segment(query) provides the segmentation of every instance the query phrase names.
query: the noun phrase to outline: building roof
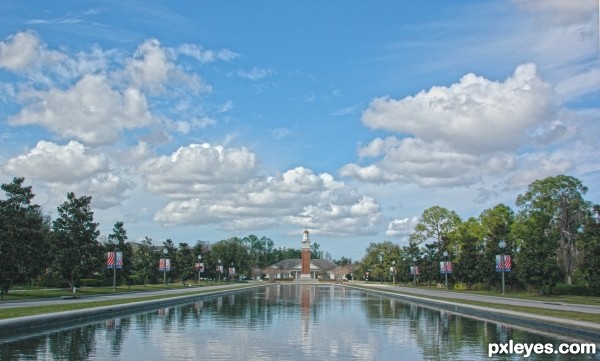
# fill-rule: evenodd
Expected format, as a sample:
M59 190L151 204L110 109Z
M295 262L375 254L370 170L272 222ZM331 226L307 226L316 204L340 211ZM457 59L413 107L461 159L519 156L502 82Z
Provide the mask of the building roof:
M310 264L310 269L315 271L320 270L329 271L335 269L338 265L328 260L322 259L311 259ZM286 259L281 261L274 264L273 266L279 269L284 270L302 270L301 259Z

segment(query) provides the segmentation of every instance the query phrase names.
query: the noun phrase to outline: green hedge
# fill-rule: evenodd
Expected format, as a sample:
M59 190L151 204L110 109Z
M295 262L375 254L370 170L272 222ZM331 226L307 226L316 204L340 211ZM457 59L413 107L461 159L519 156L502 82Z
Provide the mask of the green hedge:
M555 287L545 286L542 289L544 295L564 295L587 296L598 296L599 294L593 291L593 289L586 285L580 285L582 284L574 285L562 284L557 284Z

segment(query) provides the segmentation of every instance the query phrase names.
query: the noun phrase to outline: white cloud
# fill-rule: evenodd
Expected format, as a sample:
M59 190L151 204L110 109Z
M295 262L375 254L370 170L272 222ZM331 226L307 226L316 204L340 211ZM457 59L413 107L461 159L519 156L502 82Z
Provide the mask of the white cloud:
M38 37L32 32L28 31L29 32L20 32L8 37L6 41L0 42L0 68L5 68L12 71L17 71L26 69L32 65L38 58L42 45L40 42Z
M238 70L237 75L245 79L251 80L253 81L257 81L267 77L273 74L273 70L266 68L259 68L255 67L250 70Z
M39 141L36 147L27 152L6 161L3 167L3 173L15 176L22 176L33 181L42 189L46 189L49 197L47 204L52 208L63 202L66 193L70 192L93 196L93 206L98 209L104 209L120 204L125 198L125 193L135 186L133 182L112 167L108 158L104 155L96 154L79 142L71 141L65 145L59 145L51 142Z
M428 187L447 186L468 186L479 182L485 177L503 178L523 165L517 161L517 155L525 150L529 154L540 152L544 147L555 146L577 138L580 127L568 112L560 109L558 100L552 88L538 76L534 64L517 66L515 73L503 82L492 81L470 74L463 76L460 82L447 87L437 87L400 100L385 98L375 99L363 115L363 122L370 127L399 133L402 137L377 138L357 150L362 164L348 164L341 168L339 174L372 183L406 182ZM556 169L563 169L565 165L560 162ZM533 170L530 164L527 169Z
M258 168L257 156L244 148L225 148L221 146L212 146L208 144L193 144L186 147L182 147L169 156L162 156L153 158L145 162L140 168L146 180L146 187L149 191L174 196L180 195L185 196L193 195L197 192L212 191L219 186L242 183L254 175Z
M112 89L103 75L86 75L72 87L66 90L52 89L45 91L30 90L20 94L21 102L26 105L14 116L9 119L10 124L16 125L39 124L55 132L61 137L77 139L89 144L105 144L116 140L123 129L131 129L149 125L155 121L149 111L147 101L143 94L134 88L127 88L122 93Z
M393 137L383 140L378 138L358 152L362 156L376 156L384 153L384 158L375 163L362 167L356 164L348 164L341 168L340 173L343 176L353 177L362 181L378 183L397 182L414 182L422 186L459 186L472 184L487 174L500 174L514 167L514 158L507 153L499 152L482 156L455 151L443 141L428 142L413 138L406 138L399 140Z
M468 74L461 78L460 82L447 87L438 86L400 100L385 98L375 98L363 114L363 123L371 128L392 131L411 135L429 142L442 140L456 150L467 152L492 152L500 150L516 150L526 139L527 133L531 128L552 117L557 105L555 95L550 86L540 79L533 64L518 66L513 75L503 82L491 81L473 74Z
M392 220L388 223L388 227L385 233L385 236L390 237L394 237L405 238L409 236L413 232L415 227L419 221L419 217L414 216L409 218L396 219Z
M108 169L108 161L104 156L100 155L91 154L87 148L78 142L72 141L63 146L54 143L43 141L39 141L36 147L26 153L8 160L4 166L4 172L29 178L29 177L46 182L52 182L71 183L84 180Z
M196 91L205 90L210 90L209 86L203 84L196 75L188 75L178 68L169 57L167 52L156 39L149 39L138 46L132 58L127 59L123 72L125 77L130 81L133 87L147 90L154 94L164 93L166 84L176 81L181 83Z
M217 51L204 49L203 47L195 44L184 44L177 48L177 53L191 57L203 63L209 63L214 62L218 60L225 61L230 61L238 57L238 54L230 50L226 49L222 49Z
M522 8L532 12L540 17L540 22L543 24L564 26L576 23L586 22L591 17L597 16L598 12L598 4L597 0L575 0L571 1L557 0L512 0L512 2Z
M146 187L155 191L164 193L174 199L154 215L154 220L167 225L219 223L222 229L242 231L277 225L299 226L317 230L320 234L337 235L356 235L375 234L381 220L380 207L373 198L358 195L355 190L336 180L329 174L316 174L306 168L298 167L272 177L251 177L252 172L242 171L243 176L219 178L220 165L211 165L199 160L193 164L205 164L194 171L190 171L188 166L181 165L182 169L187 169L185 178L176 185L177 180L162 178L161 182L169 184L158 185L156 177L160 174L180 174L179 170L174 170L169 167L148 167L156 170ZM221 149L220 152L225 153L238 150ZM203 150L215 150L205 144ZM182 157L174 154L171 159ZM214 175L209 179L202 178ZM202 175L195 178L194 174ZM162 164L167 159L161 159Z

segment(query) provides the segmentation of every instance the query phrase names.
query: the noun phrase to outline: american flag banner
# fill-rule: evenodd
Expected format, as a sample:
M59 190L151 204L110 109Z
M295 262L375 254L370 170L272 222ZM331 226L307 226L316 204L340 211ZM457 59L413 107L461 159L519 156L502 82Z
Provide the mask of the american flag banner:
M447 274L452 273L452 267L453 269L452 262L448 261L440 261L440 273L443 274Z
M170 264L170 259L162 259L162 257L159 261L159 270L162 271L168 271L171 269Z
M107 257L107 268L111 269L114 268L115 264L115 252L108 252Z
M116 252L116 268L118 269L122 269L123 267L123 253L121 252Z
M496 272L502 272L503 269L506 272L510 272L512 264L511 257L510 255L504 255L504 267L502 264L502 256L500 255L496 255Z
M419 266L410 266L410 274L413 275L418 275L420 274L419 270Z
M204 264L202 263L195 263L195 269L199 271L200 272L204 272Z

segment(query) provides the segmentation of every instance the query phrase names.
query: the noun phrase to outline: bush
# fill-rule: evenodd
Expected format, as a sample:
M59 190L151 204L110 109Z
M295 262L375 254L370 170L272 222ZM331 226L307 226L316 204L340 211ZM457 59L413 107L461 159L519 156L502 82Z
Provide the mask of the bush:
M69 288L69 284L67 280L62 279L57 273L48 272L43 274L43 275L39 277L37 282L39 286L43 287L64 288Z
M562 284L557 284L555 287L545 286L542 287L542 293L545 295L563 295L586 296L598 296L598 294L591 288L587 285L579 284L574 285Z
M97 279L80 279L79 284L80 286L85 287L96 287L100 286L100 281Z

